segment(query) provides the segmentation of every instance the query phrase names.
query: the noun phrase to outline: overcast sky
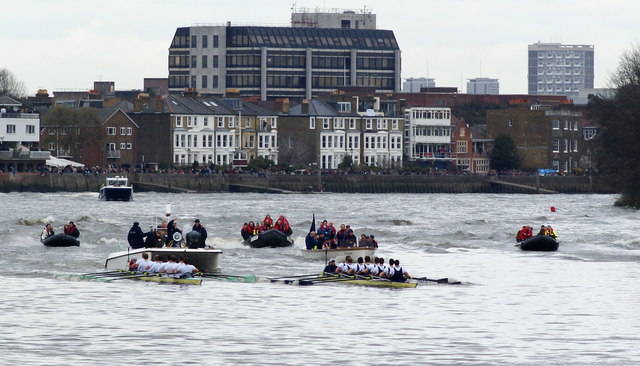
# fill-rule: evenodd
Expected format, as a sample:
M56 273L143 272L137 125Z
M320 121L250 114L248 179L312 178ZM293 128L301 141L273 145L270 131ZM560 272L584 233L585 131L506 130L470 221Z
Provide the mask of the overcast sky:
M501 94L527 92L527 45L536 42L559 42L565 44L589 44L595 46L595 87L605 87L610 74L616 69L621 54L640 42L640 23L637 19L640 8L638 0L414 0L371 0L367 1L335 0L297 0L295 6L311 8L370 9L377 15L378 28L393 30L402 51L402 77L435 77L437 86L455 86L466 92L466 79L477 77L499 78ZM0 68L7 68L26 84L28 95L33 95L40 87L50 91L62 89L90 89L94 80L115 81L117 90L142 89L144 77L167 77L168 48L176 28L197 23L221 24L228 21L247 24L288 24L294 1L232 0L113 0L106 2L79 0L0 0L2 12L0 39Z

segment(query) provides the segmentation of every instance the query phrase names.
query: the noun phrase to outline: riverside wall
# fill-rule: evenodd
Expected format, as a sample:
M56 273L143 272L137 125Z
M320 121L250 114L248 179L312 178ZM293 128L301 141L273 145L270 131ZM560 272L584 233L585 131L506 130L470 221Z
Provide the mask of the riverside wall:
M614 193L612 189L595 178L587 176L487 176L455 175L357 175L323 174L321 180L323 190L327 192L346 193L539 193L538 189L555 191L561 193ZM208 175L149 173L135 173L127 175L135 191L182 192L305 192L318 191L319 181L318 175L295 175L273 174L260 175L240 174L214 174ZM106 177L117 175L113 174L84 175L77 173L19 173L15 175L8 173L0 173L0 192L58 192L62 191L81 192L98 192Z

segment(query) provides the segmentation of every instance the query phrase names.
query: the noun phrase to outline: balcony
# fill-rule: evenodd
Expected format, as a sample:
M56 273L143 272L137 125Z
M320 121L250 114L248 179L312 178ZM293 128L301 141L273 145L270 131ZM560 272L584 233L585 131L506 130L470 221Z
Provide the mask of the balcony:
M106 158L109 159L118 159L121 157L121 153L120 150L107 150L106 153Z

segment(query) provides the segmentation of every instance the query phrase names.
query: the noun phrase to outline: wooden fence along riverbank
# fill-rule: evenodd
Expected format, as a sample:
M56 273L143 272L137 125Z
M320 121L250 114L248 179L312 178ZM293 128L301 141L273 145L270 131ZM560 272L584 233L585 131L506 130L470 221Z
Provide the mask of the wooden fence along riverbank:
M346 193L614 193L611 189L594 178L586 176L477 176L455 175L348 175L322 174L322 185L325 192ZM203 175L185 174L135 173L127 175L136 192L149 191L168 192L260 192L281 193L318 191L319 179L317 175L293 175L269 174L262 176L243 174L224 175L220 174ZM107 175L84 175L77 173L52 174L22 173L15 175L8 173L0 173L0 192L56 192L61 191L84 192L98 192Z

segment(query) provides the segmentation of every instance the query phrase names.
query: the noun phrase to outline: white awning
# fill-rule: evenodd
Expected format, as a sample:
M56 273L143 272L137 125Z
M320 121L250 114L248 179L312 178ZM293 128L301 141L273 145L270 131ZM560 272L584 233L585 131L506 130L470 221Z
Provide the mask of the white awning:
M74 167L84 167L84 164L78 163L70 160L59 158L52 156L50 156L46 161L46 166L61 167L71 166Z

